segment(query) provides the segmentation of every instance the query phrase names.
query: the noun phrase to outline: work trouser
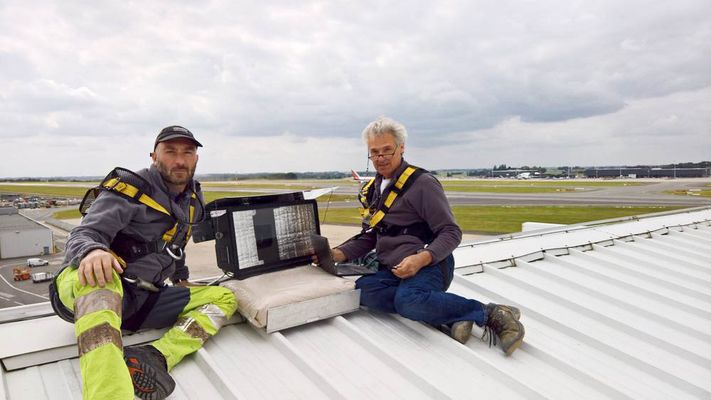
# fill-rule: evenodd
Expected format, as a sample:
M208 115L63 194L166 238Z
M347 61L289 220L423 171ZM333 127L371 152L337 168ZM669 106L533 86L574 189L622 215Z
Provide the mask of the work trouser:
M80 285L76 268L66 268L56 279L56 289L63 305L74 312L75 330L78 344L84 399L134 399L133 384L123 357L121 329L134 330L148 328L163 328L173 325L162 337L151 344L165 356L169 371L186 356L198 350L208 338L214 335L236 311L237 303L233 294L229 289L213 286L189 287L161 287L159 293L153 295L128 283L123 283L117 273L113 271L113 281L106 284L104 288Z
M384 312L397 313L409 319L425 322L436 327L447 325L460 321L474 321L478 326L482 326L486 323L487 315L485 305L475 299L468 299L446 291L453 278L454 264L454 257L450 255L439 263L427 266L419 270L416 275L406 279L401 279L394 275L389 268L382 266L375 274L363 276L356 281L356 288L361 290L361 305Z

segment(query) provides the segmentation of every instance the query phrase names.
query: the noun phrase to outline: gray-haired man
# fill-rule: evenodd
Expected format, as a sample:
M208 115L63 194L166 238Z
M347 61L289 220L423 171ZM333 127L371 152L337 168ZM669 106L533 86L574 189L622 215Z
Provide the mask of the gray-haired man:
M454 262L452 251L459 245L462 236L441 185L436 178L423 169L412 166L403 159L407 134L405 126L391 119L382 117L368 125L362 133L371 160L377 172L377 176L363 187L361 198L365 208L362 233L331 250L334 261L339 262L360 258L375 248L380 266L377 273L359 278L355 286L361 290L361 305L391 313L397 313L407 318L449 328L453 338L464 344L469 339L474 322L486 332L497 335L505 353L509 355L519 347L523 339L525 327L519 322L520 312L514 307L492 304L485 305L478 301L446 292L453 278Z

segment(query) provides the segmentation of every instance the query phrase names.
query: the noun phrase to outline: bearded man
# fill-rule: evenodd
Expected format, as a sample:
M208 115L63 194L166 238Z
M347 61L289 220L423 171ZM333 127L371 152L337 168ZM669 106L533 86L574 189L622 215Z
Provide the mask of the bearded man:
M233 292L223 287L193 285L188 282L188 269L184 261L184 248L191 234L192 226L204 218L205 210L199 183L193 179L198 159L197 149L202 146L188 129L180 126L169 126L160 131L155 140L151 166L135 173L122 168L115 168L93 192L95 198L88 208L81 206L85 214L80 226L73 229L67 242L64 266L50 288L52 306L59 316L74 323L78 345L84 399L133 399L135 395L143 399L164 399L174 390L175 383L168 372L187 355L196 351L227 322L236 310L237 304ZM172 327L159 339L145 346L123 347L121 332ZM165 284L169 278L174 286Z

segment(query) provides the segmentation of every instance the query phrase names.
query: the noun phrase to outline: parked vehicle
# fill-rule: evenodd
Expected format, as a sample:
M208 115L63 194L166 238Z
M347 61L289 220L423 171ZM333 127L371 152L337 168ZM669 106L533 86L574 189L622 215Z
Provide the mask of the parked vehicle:
M16 281L22 281L30 279L30 270L29 268L21 267L16 267L18 268L13 268L13 280Z
M31 258L27 259L27 266L29 267L33 267L44 266L49 264L49 261L44 259L36 258Z
M38 272L36 273L32 273L31 276L33 283L38 283L48 281L54 278L54 274L49 272Z

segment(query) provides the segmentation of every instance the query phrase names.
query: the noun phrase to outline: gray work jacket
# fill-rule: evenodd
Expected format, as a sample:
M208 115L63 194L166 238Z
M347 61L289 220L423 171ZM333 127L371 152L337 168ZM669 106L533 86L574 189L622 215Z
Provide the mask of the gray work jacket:
M159 238L174 225L175 221L165 215L142 204L113 192L103 190L91 206L79 226L73 229L67 242L64 264L77 268L84 256L94 249L102 249L107 250L118 232L150 242ZM183 193L176 195L170 193L155 165L136 172L149 183L152 189L151 197L181 221L189 221L190 199L193 189L202 202L200 186L197 181L192 181ZM125 273L132 274L159 285L168 277L175 281L188 278L189 274L188 269L184 262L177 262L165 252L146 255L128 264ZM204 210L196 206L194 219L197 221Z
M381 224L405 226L424 221L434 234L434 239L426 249L432 253L433 265L443 260L461 243L462 233L455 220L442 186L436 178L427 172L418 177L406 191L398 197L381 222ZM414 254L426 245L420 238L410 235L384 236L377 233L374 230L353 238L338 246L349 260L363 256L375 247L379 262L389 266L397 265L406 257ZM401 165L395 172L394 177L383 193L379 190L383 177L378 174L373 185L376 195L373 200L380 208L398 177L409 165L404 159Z

